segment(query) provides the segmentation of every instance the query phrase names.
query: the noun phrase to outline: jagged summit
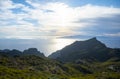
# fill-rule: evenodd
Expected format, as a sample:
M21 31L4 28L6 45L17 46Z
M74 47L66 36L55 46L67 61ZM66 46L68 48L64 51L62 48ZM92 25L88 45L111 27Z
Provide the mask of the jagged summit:
M98 41L96 37L94 37L92 38L85 41Z
M89 49L91 49L97 46L99 48L105 48L106 47L105 44L104 44L98 40L97 39L96 37L83 41L76 41L73 43L69 45L62 49L69 48L70 48L71 51L76 50Z
M95 37L92 38L88 40L97 40L97 38Z
M95 37L92 38L85 41L86 42L101 42Z
M28 49L23 51L23 54L26 55L34 55L44 57L44 54L37 50L37 48L30 48Z
M18 56L29 55L33 55L41 57L45 57L44 54L37 50L37 48L29 48L23 51L23 52L16 49L11 50L7 49L3 50L0 50L0 54L10 56Z
M98 38L94 37L93 38L83 41L75 41L74 43L84 42L88 42L86 41L91 42L89 41L93 42L91 41L96 42L100 41L96 39Z

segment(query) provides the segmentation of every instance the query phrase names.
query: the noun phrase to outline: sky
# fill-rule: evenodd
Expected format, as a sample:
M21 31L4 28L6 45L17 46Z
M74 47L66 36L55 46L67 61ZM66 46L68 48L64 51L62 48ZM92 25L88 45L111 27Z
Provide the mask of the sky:
M0 48L3 49L7 48L14 49L12 48L24 49L28 47L35 47L41 50L47 46L44 45L51 44L52 46L53 42L51 42L55 39L72 39L76 40L77 39L79 40L85 38L87 39L92 37L96 37L102 41L110 47L120 47L119 40L120 42L120 0L0 0ZM48 48L44 49L47 50Z

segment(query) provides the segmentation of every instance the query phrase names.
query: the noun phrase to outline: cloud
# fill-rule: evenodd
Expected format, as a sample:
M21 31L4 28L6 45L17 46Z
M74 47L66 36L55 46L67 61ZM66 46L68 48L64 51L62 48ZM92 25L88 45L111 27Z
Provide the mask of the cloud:
M96 28L104 25L102 19L103 21L103 17L106 22L106 18L107 18L108 25L112 25L111 24L111 21L108 20L110 18L111 20L113 16L115 15L119 15L120 13L120 8L109 7L103 6L96 6L89 4L77 7L72 7L64 3L58 2L49 2L42 4L36 1L33 2L33 0L26 0L26 4L27 2L32 8L24 4L17 4L13 2L10 0L2 0L0 3L0 31L2 38L33 38L38 39L36 38L41 38L45 37L45 38L49 37L53 38L67 36L72 35L85 34L89 34L84 31L82 31L85 27L85 29L90 28L93 26ZM113 25L118 24L115 26L119 26L120 25L118 21L117 20L115 24L112 24ZM19 11L20 12L15 13L16 9L18 9ZM86 20L90 20L89 22ZM96 21L94 20L97 19ZM13 10L14 8L14 12ZM21 10L19 10L20 8ZM119 27L118 28L119 30Z
M75 22L80 23L84 23L85 22L89 24L89 25L86 26L88 27L85 27L81 29L81 28L77 30L82 31L89 33L88 34L88 35L95 36L96 35L100 35L101 34L102 35L106 33L109 33L107 34L112 33L118 33L120 30L120 26L119 28L120 24L120 17L119 19L120 15L112 15L109 17L102 17L104 16L101 17L89 19L85 19L77 21Z
M110 34L105 34L103 35L110 37L108 36L113 37L120 37L120 32L116 33Z

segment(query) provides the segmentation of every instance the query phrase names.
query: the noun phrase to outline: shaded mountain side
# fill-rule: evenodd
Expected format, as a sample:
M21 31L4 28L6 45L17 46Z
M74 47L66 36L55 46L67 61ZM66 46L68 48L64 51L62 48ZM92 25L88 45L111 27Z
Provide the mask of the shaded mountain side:
M60 54L60 50L57 51L48 56L48 58L57 59L57 57L60 57L61 53Z
M23 52L15 49L11 50L8 49L0 50L0 54L10 56L18 56L29 55L33 55L43 57L45 57L44 54L39 51L35 48L30 48L23 51Z
M105 44L104 44L96 39L97 38L93 38L85 41L77 41L73 43L72 44L67 46L62 49L51 54L49 57L50 58L56 59L63 62L69 62L84 61L82 60L90 62L98 61L100 62L107 61L109 59L118 57L116 58L120 58L120 49L114 49L106 47Z
M39 51L35 48L30 48L28 49L23 51L23 54L26 55L34 55L42 57L45 57L44 54Z
M0 55L4 55L11 56L15 56L22 55L22 52L18 50L14 49L13 50L5 49L4 50L0 50Z

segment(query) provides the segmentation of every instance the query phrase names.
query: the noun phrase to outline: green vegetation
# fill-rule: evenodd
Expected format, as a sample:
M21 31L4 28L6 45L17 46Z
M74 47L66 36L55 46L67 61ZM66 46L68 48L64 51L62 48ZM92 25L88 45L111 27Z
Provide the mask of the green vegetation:
M65 64L58 62L58 61L43 57L33 56L16 56L12 57L3 55L0 55L0 79L119 79L120 77L119 73L120 75L119 69L115 70L114 68L113 70L109 68L109 66L113 66L114 63L114 67L119 68L120 66L120 62L111 61L112 59L106 62L102 63L98 62L93 64L85 64L65 63Z

